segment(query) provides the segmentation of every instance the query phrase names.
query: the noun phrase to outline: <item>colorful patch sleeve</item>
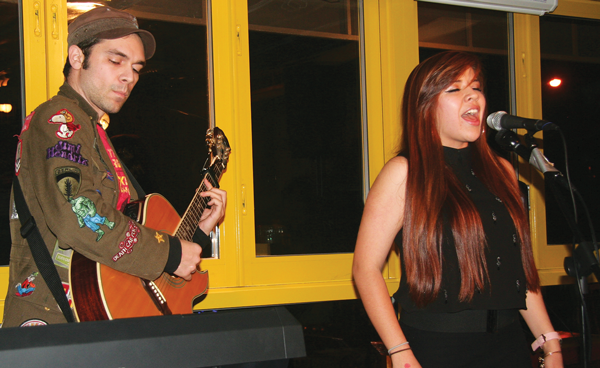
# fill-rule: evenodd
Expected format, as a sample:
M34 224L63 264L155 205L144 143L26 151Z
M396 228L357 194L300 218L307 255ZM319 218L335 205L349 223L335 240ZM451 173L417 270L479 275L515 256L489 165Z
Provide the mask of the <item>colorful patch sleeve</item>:
M115 180L114 158L109 157L88 114L72 100L59 96L38 108L19 138L18 174L28 202L35 218L49 247L58 239L60 243L94 261L103 263L118 270L151 280L157 278L164 270L169 254L169 243L157 235L163 232L143 227L116 209L119 192L119 187Z

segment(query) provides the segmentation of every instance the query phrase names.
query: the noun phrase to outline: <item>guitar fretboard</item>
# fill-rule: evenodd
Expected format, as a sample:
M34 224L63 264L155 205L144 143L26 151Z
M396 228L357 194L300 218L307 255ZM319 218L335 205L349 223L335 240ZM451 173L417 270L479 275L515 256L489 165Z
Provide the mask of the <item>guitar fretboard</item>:
M191 202L183 216L180 224L175 234L176 237L184 240L191 241L196 230L202 214L207 207L207 203L210 201L210 197L202 197L200 194L208 189L205 183L204 179L208 180L213 187L217 187L223 171L223 166L221 162L215 162L205 173L202 181Z

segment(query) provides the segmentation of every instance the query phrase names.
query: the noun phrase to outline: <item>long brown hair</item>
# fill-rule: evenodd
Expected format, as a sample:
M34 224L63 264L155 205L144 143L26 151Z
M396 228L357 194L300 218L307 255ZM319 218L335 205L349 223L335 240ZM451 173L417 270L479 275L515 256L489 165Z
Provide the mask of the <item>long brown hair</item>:
M472 68L483 89L484 85L481 63L475 55L462 52L448 51L434 55L417 66L409 77L404 90L402 110L403 137L401 154L408 159L408 173L403 231L403 245L404 266L411 297L416 304L421 307L433 301L439 293L442 275L442 254L441 247L444 235L443 222L445 214L455 243L461 277L459 300L470 301L476 290L483 290L489 279L485 254L486 240L480 216L475 206L450 169L446 167L441 139L437 130L436 113L440 93L458 79L468 68ZM528 290L539 291L539 279L533 259L527 216L514 177L514 172L509 172L489 146L485 137L485 124L481 124L481 137L473 143L472 167L477 176L489 190L501 199L506 206L514 222L520 242L522 261L526 276Z

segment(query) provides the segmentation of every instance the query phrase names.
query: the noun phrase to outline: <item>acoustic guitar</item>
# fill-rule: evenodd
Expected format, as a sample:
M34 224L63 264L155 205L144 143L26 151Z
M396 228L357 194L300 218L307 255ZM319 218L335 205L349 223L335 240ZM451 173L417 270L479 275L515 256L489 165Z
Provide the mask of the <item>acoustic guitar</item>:
M164 273L155 280L147 280L115 270L103 264L92 261L76 252L72 252L69 278L75 315L78 321L90 321L137 317L192 313L192 309L208 289L208 272L199 270L193 274L190 281ZM141 200L130 203L124 212L144 226L167 233L181 239L191 241L203 212L207 207L208 198L201 197L199 193L206 190L204 179L208 180L214 187L218 187L218 183L226 167L231 149L225 136L219 128L207 130L206 139L210 156L203 172L201 184L192 201L182 217L164 197L159 194L151 194Z

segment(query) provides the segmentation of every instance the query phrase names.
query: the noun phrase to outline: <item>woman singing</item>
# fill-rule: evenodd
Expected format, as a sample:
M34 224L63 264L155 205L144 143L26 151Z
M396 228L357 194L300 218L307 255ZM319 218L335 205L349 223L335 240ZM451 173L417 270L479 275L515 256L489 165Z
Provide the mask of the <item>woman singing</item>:
M365 205L354 256L353 276L367 313L387 348L395 368L478 367L531 367L531 358L519 318L520 314L537 340L532 347L542 349L546 368L563 367L560 341L550 322L540 291L539 279L533 258L527 217L514 171L510 163L493 153L487 143L484 133L486 106L480 60L469 53L451 51L437 54L418 65L411 73L405 87L402 109L403 138L401 152L384 166L371 189ZM399 323L381 272L394 240L400 249L402 276L396 299L402 308Z

